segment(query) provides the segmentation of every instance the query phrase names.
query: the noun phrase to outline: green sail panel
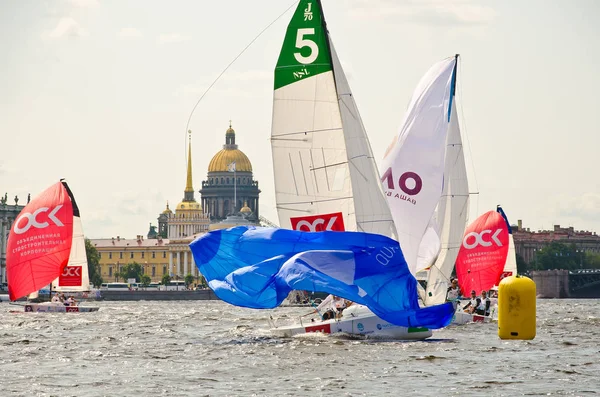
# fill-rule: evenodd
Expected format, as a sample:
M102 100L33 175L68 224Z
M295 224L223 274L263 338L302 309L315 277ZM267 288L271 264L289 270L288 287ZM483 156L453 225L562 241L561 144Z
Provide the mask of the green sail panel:
M298 81L332 70L331 57L327 39L327 32L320 1L316 0L301 0L288 26L275 71L274 88L275 90Z

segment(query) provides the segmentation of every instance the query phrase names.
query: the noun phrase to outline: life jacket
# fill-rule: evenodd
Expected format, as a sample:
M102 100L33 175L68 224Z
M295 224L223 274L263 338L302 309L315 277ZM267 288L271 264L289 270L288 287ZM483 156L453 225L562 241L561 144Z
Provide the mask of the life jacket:
M447 295L446 300L450 301L455 300L458 298L460 291L461 290L457 287L455 288L449 287L447 291Z

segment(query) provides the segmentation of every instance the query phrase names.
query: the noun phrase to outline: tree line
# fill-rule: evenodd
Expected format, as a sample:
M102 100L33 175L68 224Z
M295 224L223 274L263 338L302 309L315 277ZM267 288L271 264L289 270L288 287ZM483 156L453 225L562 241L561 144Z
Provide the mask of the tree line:
M586 252L579 248L573 243L567 244L555 241L537 250L534 260L528 263L519 255L517 255L517 265L518 273L522 274L532 270L541 270L564 269L568 270L589 269L600 269L600 254Z

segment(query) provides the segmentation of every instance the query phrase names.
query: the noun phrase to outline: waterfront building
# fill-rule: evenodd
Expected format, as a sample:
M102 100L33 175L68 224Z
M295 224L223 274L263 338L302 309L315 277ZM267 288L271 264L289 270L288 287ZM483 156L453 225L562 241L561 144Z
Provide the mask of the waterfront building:
M522 220L518 220L517 225L512 225L516 253L522 257L526 263L531 263L535 258L537 253L546 246L555 241L565 244L574 244L578 253L583 256L585 252L595 253L596 254L600 253L600 236L596 232L586 231L578 231L571 227L565 228L555 224L552 230L543 230L531 231L530 228L524 228L522 224Z
M149 275L153 282L160 282L162 278L165 274L169 274L169 260L170 256L169 245L169 240L159 236L157 239L144 239L144 236L139 235L134 239L125 239L118 236L116 238L94 239L90 240L92 244L97 250L100 256L100 270L101 276L105 282L113 282L117 281L117 275L125 265L135 262L141 265L145 274Z

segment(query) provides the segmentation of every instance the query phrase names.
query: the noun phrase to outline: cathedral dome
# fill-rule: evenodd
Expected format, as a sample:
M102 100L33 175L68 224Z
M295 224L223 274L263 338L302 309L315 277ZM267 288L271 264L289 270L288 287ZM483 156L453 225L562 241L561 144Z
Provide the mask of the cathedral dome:
M251 208L248 207L247 202L244 202L244 206L240 209L240 213L244 214L248 214L252 212Z
M249 159L243 152L238 149L226 149L221 150L215 154L209 164L208 172L224 172L228 171L228 165L235 161L236 165L236 172L252 172L252 166Z
M211 160L208 167L208 172L227 172L231 163L235 162L235 172L252 172L252 166L250 161L246 155L242 151L238 149L235 143L235 132L230 126L226 132L226 143L223 147L223 149L216 153Z
M172 211L170 210L168 202L167 201L166 208L162 213L162 214L167 215L172 214Z

